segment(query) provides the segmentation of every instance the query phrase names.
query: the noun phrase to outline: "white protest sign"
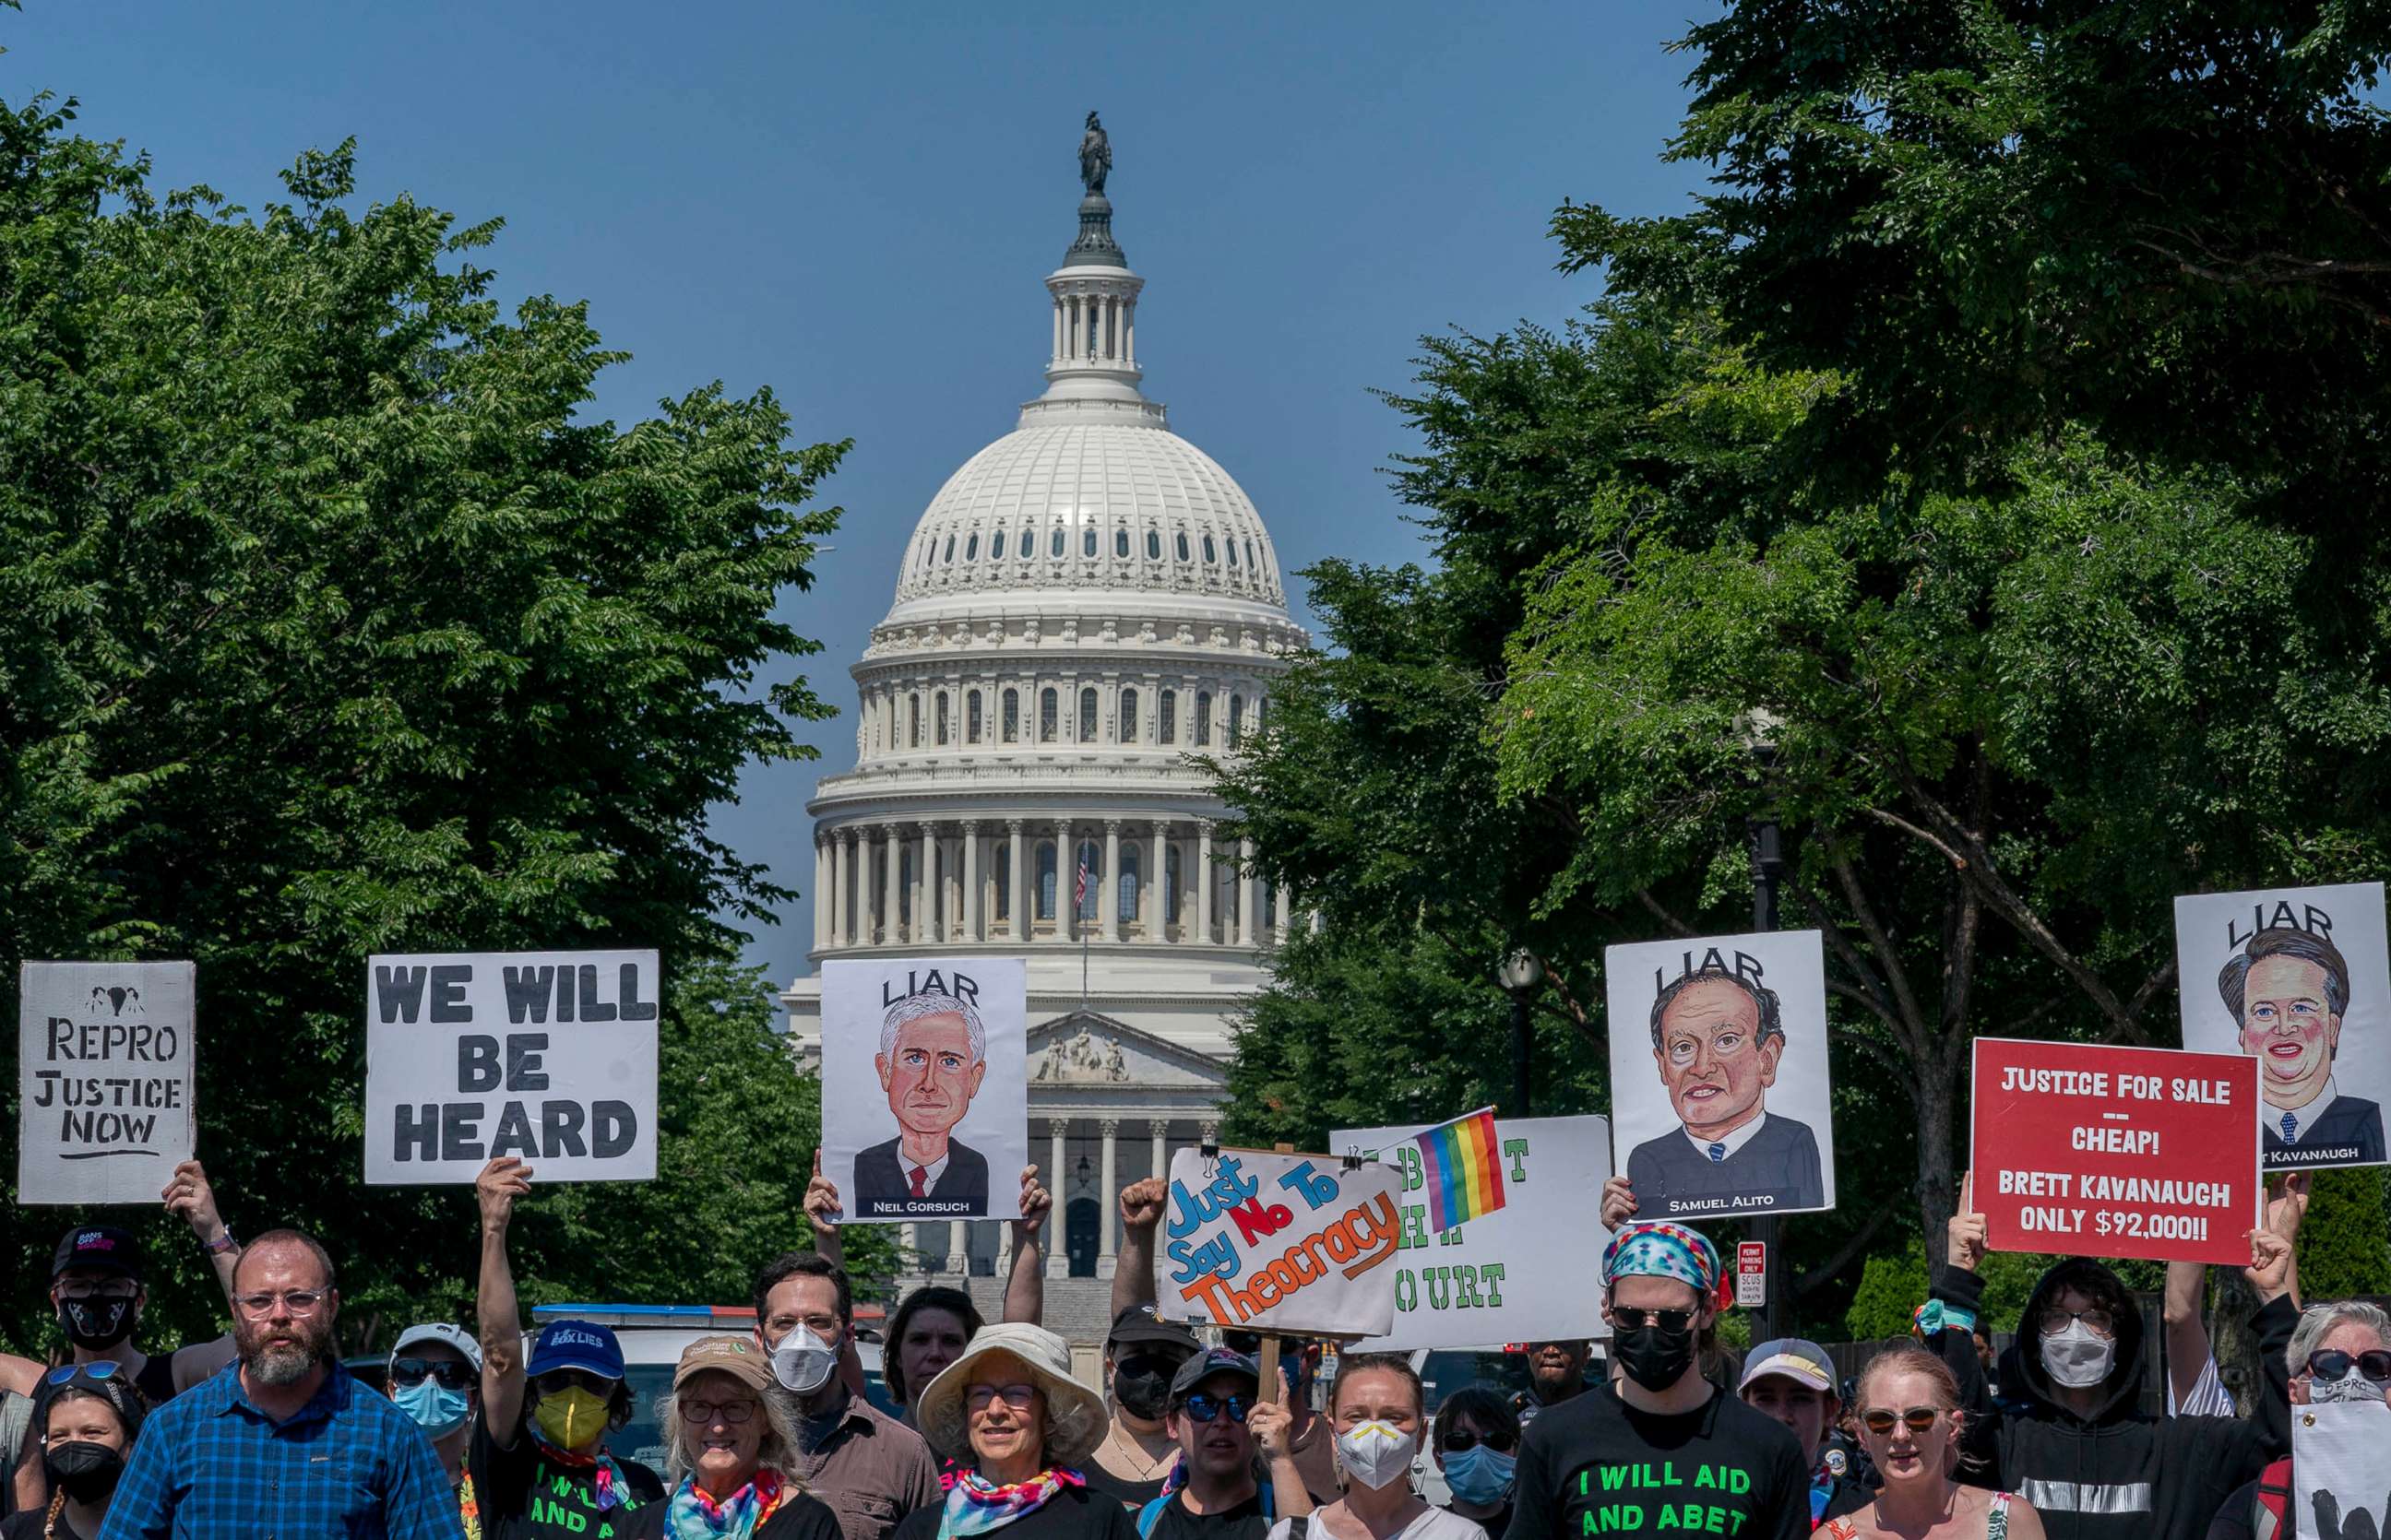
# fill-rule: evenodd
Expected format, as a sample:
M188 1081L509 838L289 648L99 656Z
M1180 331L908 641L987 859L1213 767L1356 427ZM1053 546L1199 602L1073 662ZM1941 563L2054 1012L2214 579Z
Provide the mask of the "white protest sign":
M2391 1521L2391 1406L2380 1400L2293 1406L2293 1509L2285 1529L2301 1536L2360 1540L2384 1536Z
M2255 1108L2263 1164L2267 1171L2386 1163L2383 1103L2391 1097L2391 943L2387 943L2384 884L2370 882L2178 896L2175 904L2183 1047L2251 1057L2260 1068L2260 1097Z
M370 1184L472 1183L488 1160L511 1155L533 1165L540 1181L651 1180L655 1174L656 1054L661 978L658 953L651 950L385 956L369 958L367 975L366 1181Z
M1020 1172L1029 1163L1027 1085L1027 965L1021 957L834 960L822 968L822 1170L837 1188L846 1223L1018 1217Z
M1398 1199L1401 1175L1394 1166L1367 1162L1350 1165L1334 1157L1231 1149L1183 1149L1172 1157L1163 1223L1165 1257L1160 1263L1159 1314L1168 1319L1303 1335L1384 1336L1395 1316L1395 1259L1402 1235Z
M1387 1334L1355 1345L1358 1351L1404 1351L1420 1348L1495 1347L1508 1342L1608 1337L1597 1293L1585 1281L1596 1277L1610 1234L1593 1218L1585 1198L1610 1175L1610 1123L1601 1116L1494 1120L1506 1193L1506 1206L1439 1234L1431 1229L1421 1152L1412 1142L1427 1126L1342 1130L1330 1135L1334 1151L1392 1163L1402 1175L1398 1201L1402 1229L1394 1283L1395 1323Z
M20 1112L18 1200L29 1204L157 1203L176 1165L193 1153L194 963L27 962L20 969Z
M1733 1214L1805 1212L1834 1207L1833 1145L1821 934L1814 929L1609 946L1605 957L1614 1123L1620 1155L1644 1220L1699 1221Z

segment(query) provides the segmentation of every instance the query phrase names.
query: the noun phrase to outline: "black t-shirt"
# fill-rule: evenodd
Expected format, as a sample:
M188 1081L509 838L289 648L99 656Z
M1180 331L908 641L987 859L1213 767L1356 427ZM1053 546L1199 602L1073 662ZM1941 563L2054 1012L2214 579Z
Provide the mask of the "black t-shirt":
M1596 1386L1537 1417L1521 1440L1508 1540L1574 1540L1609 1534L1672 1531L1671 1540L1801 1540L1810 1533L1809 1482L1799 1442L1784 1425L1722 1392L1690 1413L1661 1416L1629 1408L1608 1386Z
M527 1431L519 1431L511 1449L498 1449L485 1425L477 1420L469 1447L467 1462L485 1540L626 1540L635 1533L634 1517L644 1506L660 1503L666 1493L654 1471L636 1460L615 1457L629 1491L602 1511L596 1494L596 1467L565 1465L550 1458Z
M1105 1469L1091 1457L1082 1470L1090 1489L1117 1497L1132 1517L1147 1503L1161 1495L1168 1470L1167 1463L1163 1472L1145 1480L1134 1480L1122 1477Z
M1131 1515L1107 1495L1080 1487L1062 1489L1034 1510L994 1532L1007 1540L1139 1540ZM891 1540L937 1540L944 1513L941 1504L915 1509L897 1525Z
M43 1540L45 1534L46 1508L40 1510L17 1512L0 1521L0 1540ZM57 1540L87 1540L74 1529L61 1510L55 1532Z
M1161 1508L1147 1540L1264 1540L1272 1525L1259 1493L1246 1501L1216 1513L1198 1515L1186 1508L1183 1491Z
M2253 1481L2233 1492L2220 1507L2206 1531L2206 1540L2252 1540L2255 1527L2255 1519L2259 1482ZM2277 1540L2293 1540L2291 1534L2283 1534ZM2287 1524L2283 1528L2289 1531L2296 1526Z
M1483 1520L1472 1519L1460 1513L1454 1504L1443 1505L1445 1511L1474 1523L1479 1523L1492 1540L1503 1540L1510 1526L1514 1509L1512 1504L1506 1503L1493 1514Z
M835 1512L818 1498L803 1493L790 1495L766 1521L756 1529L751 1540L842 1540ZM627 1540L663 1540L666 1534L668 1498L648 1504L634 1511L627 1530L619 1531Z

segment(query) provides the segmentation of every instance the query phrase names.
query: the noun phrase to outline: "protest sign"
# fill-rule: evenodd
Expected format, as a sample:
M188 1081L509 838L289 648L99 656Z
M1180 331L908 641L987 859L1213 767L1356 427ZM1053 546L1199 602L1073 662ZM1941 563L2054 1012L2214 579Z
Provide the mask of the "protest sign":
M1616 945L1606 950L1613 1126L1642 1219L1694 1219L1743 1213L1784 1213L1833 1208L1835 1191L1822 947L1817 930L1801 930Z
M2252 1253L2245 1234L2260 1221L2263 1192L2250 1110L2257 1096L2257 1065L2242 1056L1979 1037L1975 1042L1971 1165L1974 1210L1985 1215L1990 1250L2246 1264Z
M2363 1401L2300 1405L2292 1408L2292 1511L2283 1532L2319 1540L2372 1540L2391 1533L2391 1407L2379 1398Z
M1609 1235L1595 1219L1590 1197L1610 1174L1609 1122L1602 1116L1493 1120L1506 1191L1503 1208L1440 1233L1433 1226L1424 1155L1413 1141L1425 1130L1402 1126L1336 1131L1330 1137L1332 1150L1393 1165L1402 1178L1397 1199L1401 1230L1394 1280L1394 1323L1386 1334L1356 1345L1359 1350L1490 1347L1511 1341L1608 1337L1589 1279L1597 1278Z
M658 953L652 950L376 956L367 969L366 1181L369 1184L471 1183L489 1160L510 1155L533 1165L540 1181L646 1180L655 1176L656 1056L661 979Z
M195 964L187 962L116 963L27 962L20 967L19 1201L29 1204L157 1203L177 1163L190 1157L193 1148Z
M1334 1157L1235 1149L1183 1149L1172 1157L1164 1215L1158 1310L1168 1319L1290 1334L1377 1337L1389 1332L1395 1315L1396 1258L1403 1233L1398 1200L1401 1175L1391 1164L1343 1161Z
M881 1222L1018 1217L1020 1172L1029 1163L1027 1083L1027 966L1020 957L833 960L822 968L822 1171L836 1185L847 1221Z
M2185 1048L2249 1055L2260 1065L2260 1103L2255 1108L2264 1164L2272 1171L2386 1163L2382 1103L2391 1097L2391 955L2386 955L2385 885L2367 883L2178 896L2175 903L2182 1038Z

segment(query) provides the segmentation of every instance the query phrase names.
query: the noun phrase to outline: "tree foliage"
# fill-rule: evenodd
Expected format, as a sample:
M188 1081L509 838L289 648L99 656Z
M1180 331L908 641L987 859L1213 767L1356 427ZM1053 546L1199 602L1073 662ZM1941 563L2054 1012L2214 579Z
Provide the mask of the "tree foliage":
M749 763L805 755L789 724L827 714L802 682L761 684L759 669L816 648L773 614L838 515L808 505L845 446L788 447L789 417L771 395L696 389L627 429L580 417L609 353L581 306L538 296L503 316L472 256L498 233L403 198L355 212L352 148L305 155L285 176L291 198L252 216L204 189L154 192L145 161L75 135L68 109L42 100L0 115L0 938L8 957L194 957L200 966L200 1148L236 1226L300 1223L324 1235L362 1300L446 1299L472 1262L470 1191L360 1187L361 979L372 951L656 944L675 1002L664 1059L690 1105L667 1105L666 1180L642 1195L597 1187L553 1205L585 1216L581 1247L543 1263L542 1286L602 1292L622 1280L717 1290L731 1259L661 1250L663 1207L711 1211L748 1248L750 1228L692 1193L730 1180L690 1162L748 1143L793 1160L753 1174L754 1224L802 1236L788 1072L760 1046L754 981L724 969L739 919L761 919L784 891L709 836L704 815ZM159 1227L160 1248L184 1264L158 1309L187 1330L213 1316L189 1242ZM30 1259L56 1238L47 1216L13 1210L11 1249Z
M1971 1038L1981 1032L2137 1043L2175 1041L2170 896L2184 892L2380 877L2391 861L2384 778L2391 724L2380 352L2391 302L2391 126L2370 98L2391 33L2360 6L1971 5L1886 9L1746 0L1690 33L1695 102L1671 154L1710 165L1714 181L1686 216L1632 220L1573 202L1554 218L1566 267L1604 270L1609 288L1579 327L1431 341L1414 393L1389 397L1423 438L1395 477L1436 561L1430 570L1314 571L1325 646L1303 660L1259 751L1222 780L1264 866L1324 908L1323 944L1292 956L1239 1046L1260 1069L1328 1060L1313 995L1367 997L1350 974L1375 939L1428 930L1452 978L1479 990L1507 945L1535 949L1557 980L1544 1014L1601 1045L1599 950L1608 941L1744 929L1755 821L1785 830L1784 919L1825 935L1839 1106L1841 1213L1788 1226L1804 1282L1851 1288L1865 1222L1938 1240L1955 1192ZM1398 1101L1417 1060L1403 1058L1377 1082Z

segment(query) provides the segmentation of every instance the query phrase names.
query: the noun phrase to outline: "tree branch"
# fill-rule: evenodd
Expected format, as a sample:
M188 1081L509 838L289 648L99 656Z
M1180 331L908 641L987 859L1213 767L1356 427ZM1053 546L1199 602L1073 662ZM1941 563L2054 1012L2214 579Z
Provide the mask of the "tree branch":
M1801 1275L1792 1287L1793 1295L1800 1297L1832 1280L1873 1240L1893 1212L1891 1205L1879 1205L1871 1213L1868 1221L1828 1259Z

